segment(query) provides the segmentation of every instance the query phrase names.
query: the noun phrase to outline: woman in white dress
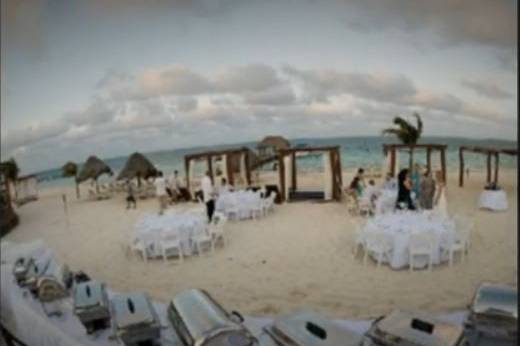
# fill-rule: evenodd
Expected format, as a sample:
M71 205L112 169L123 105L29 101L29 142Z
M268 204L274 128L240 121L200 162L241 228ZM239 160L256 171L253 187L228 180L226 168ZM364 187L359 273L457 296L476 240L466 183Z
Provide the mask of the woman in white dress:
M441 171L436 171L435 177L436 183L436 195L434 201L434 210L438 212L441 216L446 217L448 216L448 212L446 196L446 188Z

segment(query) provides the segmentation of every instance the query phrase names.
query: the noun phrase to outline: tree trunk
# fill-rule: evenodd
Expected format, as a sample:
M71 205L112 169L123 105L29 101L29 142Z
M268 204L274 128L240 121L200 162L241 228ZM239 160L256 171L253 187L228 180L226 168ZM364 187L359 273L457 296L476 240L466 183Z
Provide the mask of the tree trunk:
M409 168L410 172L412 171L413 167L413 156L414 152L413 148L410 148L409 159Z
M79 185L77 181L75 183L76 187L75 185L76 189L76 194L78 200L80 197Z

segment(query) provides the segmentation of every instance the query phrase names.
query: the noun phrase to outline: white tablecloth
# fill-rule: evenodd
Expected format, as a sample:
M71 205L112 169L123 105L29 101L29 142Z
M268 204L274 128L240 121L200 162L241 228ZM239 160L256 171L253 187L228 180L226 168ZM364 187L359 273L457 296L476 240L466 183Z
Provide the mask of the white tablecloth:
M388 212L392 212L395 208L398 193L397 189L381 189L378 197L375 204L375 209L376 214L383 214Z
M136 225L135 233L135 237L146 244L149 257L161 256L161 251L159 243L162 234L170 232L176 232L180 239L183 252L184 255L192 255L194 243L193 244L192 239L195 235L204 233L206 228L207 223L204 216L200 213L196 211L169 211L162 215L154 214L149 214L140 219Z
M238 218L241 219L250 218L252 214L252 210L261 206L261 199L259 194L252 191L245 191L241 191L229 192L219 195L216 201L216 210L226 213L230 210L238 210Z
M406 211L380 215L368 220L362 231L360 240L364 241L368 232L383 232L391 235L392 241L392 251L390 256L382 259L384 263L388 263L392 268L397 269L409 266L409 243L411 232L432 232L434 241L434 250L432 256L432 260L433 264L438 264L442 261L447 260L447 258L441 258L441 254L440 243L449 240L454 231L454 224L452 220L442 219L437 215L429 211L420 212L412 212ZM425 267L428 263L427 257L419 256L413 260L416 267ZM374 255L369 250L369 254Z
M481 208L493 210L500 210L500 211L508 209L508 205L507 196L504 190L485 190L481 192L481 193L478 199L478 207Z

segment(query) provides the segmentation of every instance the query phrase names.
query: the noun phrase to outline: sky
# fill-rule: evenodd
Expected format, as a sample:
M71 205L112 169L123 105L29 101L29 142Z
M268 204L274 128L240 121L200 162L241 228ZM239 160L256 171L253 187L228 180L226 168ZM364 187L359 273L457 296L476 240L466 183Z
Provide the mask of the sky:
M15 157L23 174L56 167L68 161L83 162L91 153L105 158L147 151L258 140L267 135L279 134L289 138L380 135L396 115L409 116L416 111L423 117L425 136L455 136L517 140L517 2L512 0L397 0L389 1L367 0L324 1L312 0L205 0L201 1L167 0L1 0L1 159Z

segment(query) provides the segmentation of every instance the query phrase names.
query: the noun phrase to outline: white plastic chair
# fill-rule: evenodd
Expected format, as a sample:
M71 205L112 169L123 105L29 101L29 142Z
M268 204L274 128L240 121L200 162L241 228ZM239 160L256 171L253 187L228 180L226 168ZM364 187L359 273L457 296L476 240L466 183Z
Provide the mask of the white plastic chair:
M142 258L145 263L147 262L147 251L145 243L140 240L137 238L131 238L128 245L127 250L127 254L128 252L133 255L136 251L140 254Z
M162 257L165 263L167 262L168 252L175 249L175 252L179 258L179 262L183 262L184 259L181 242L175 229L169 229L167 230L161 231L160 235L159 244L161 252Z
M449 265L452 266L455 253L460 252L461 256L461 262L464 262L465 253L469 252L468 251L469 245L469 229L462 228L455 231L452 235L448 240L448 241L441 245L441 249L444 253L448 253L449 259Z
M390 256L392 249L392 241L391 237L387 234L381 232L369 231L365 236L364 252L364 257L363 262L365 266L368 256L369 252L376 253L377 257L377 267L380 267L384 256Z
M194 242L197 252L198 256L202 256L203 249L206 244L208 244L211 252L212 254L214 251L214 245L212 236L209 234L207 229L204 229L204 231L199 233L199 232L192 237L192 241Z
M224 232L224 228L227 221L227 217L222 213L215 213L213 217L213 221L208 225L208 234L212 237L213 243L213 249L219 240L222 240L223 247L225 247L226 243Z
M257 219L263 216L264 214L264 209L262 197L261 199L258 191L257 195L257 199L251 209L251 216L253 219Z
M357 255L360 248L366 251L366 249L364 249L365 245L365 243L363 239L362 231L363 227L361 223L355 220L354 225L354 239L353 258L355 259Z
M414 266L414 258L417 256L428 256L428 269L431 271L433 263L433 239L431 233L427 232L422 232L418 233L413 233L410 235L409 246L409 269L412 273Z
M475 225L473 220L465 215L460 215L458 214L453 217L455 223L456 231L462 230L467 233L466 246L465 252L469 252L468 251L471 246L471 241L472 229L473 231Z
M263 199L263 207L264 215L267 215L269 211L275 210L274 209L274 203L277 195L276 192L272 191L268 198Z

